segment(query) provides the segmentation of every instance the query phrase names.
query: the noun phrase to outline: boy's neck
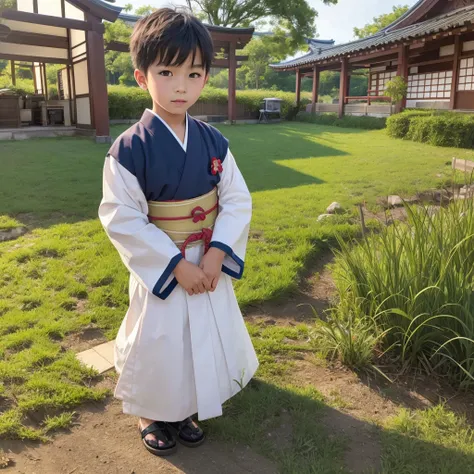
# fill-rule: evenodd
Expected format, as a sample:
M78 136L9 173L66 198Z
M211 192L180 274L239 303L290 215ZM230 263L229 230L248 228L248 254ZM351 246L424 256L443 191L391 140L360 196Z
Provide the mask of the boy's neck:
M155 104L153 106L153 112L160 116L173 130L181 128L185 125L186 117L186 113L178 115L176 114L171 114L161 107Z

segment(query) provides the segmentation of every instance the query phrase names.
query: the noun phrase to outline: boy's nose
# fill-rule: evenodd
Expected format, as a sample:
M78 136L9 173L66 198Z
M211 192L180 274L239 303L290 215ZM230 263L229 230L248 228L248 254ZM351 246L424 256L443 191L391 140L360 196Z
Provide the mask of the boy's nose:
M178 79L176 82L175 89L176 87L176 92L182 93L186 92L186 84L184 79Z

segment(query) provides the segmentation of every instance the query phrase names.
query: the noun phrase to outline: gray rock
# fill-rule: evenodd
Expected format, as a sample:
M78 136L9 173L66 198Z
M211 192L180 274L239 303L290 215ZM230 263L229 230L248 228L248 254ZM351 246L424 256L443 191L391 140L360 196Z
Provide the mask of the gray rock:
M8 230L0 231L0 242L2 242L16 239L23 235L27 232L27 228L25 227L18 227L16 228L10 229Z
M320 222L327 219L328 218L330 218L334 216L334 214L323 214L318 217L317 221Z
M341 205L337 202L333 202L327 209L326 212L329 214L335 214L344 212L344 211Z
M397 195L392 195L388 197L388 202L389 206L394 207L402 206L404 205L403 201L401 197Z

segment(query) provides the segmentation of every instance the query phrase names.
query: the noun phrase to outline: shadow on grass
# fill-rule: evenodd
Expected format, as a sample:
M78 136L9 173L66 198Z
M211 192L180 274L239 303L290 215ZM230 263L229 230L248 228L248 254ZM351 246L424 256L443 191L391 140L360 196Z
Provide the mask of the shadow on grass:
M97 210L101 197L103 161L109 146L96 144L89 139L79 138L56 138L6 142L0 144L0 165L2 169L0 181L0 215L12 216L29 227L46 227L59 223L69 223L97 217ZM302 133L298 132L298 125L284 126L267 126L221 127L224 133L229 135L231 147L251 192L290 188L304 185L321 184L323 180L304 174L304 165L297 171L281 165L278 161L324 157L340 157L348 155L336 148L313 141L311 137L318 134L317 129Z

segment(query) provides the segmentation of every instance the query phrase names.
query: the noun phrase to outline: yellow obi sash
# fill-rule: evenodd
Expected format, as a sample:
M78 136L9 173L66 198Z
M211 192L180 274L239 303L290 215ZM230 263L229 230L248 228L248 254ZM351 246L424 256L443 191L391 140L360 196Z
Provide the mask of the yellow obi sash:
M178 201L148 201L148 216L151 223L155 224L158 228L166 233L180 249L184 257L186 247L196 245L202 241L205 245L205 252L208 248L212 237L212 232L218 212L218 207L217 188L214 188L211 192L193 199Z

